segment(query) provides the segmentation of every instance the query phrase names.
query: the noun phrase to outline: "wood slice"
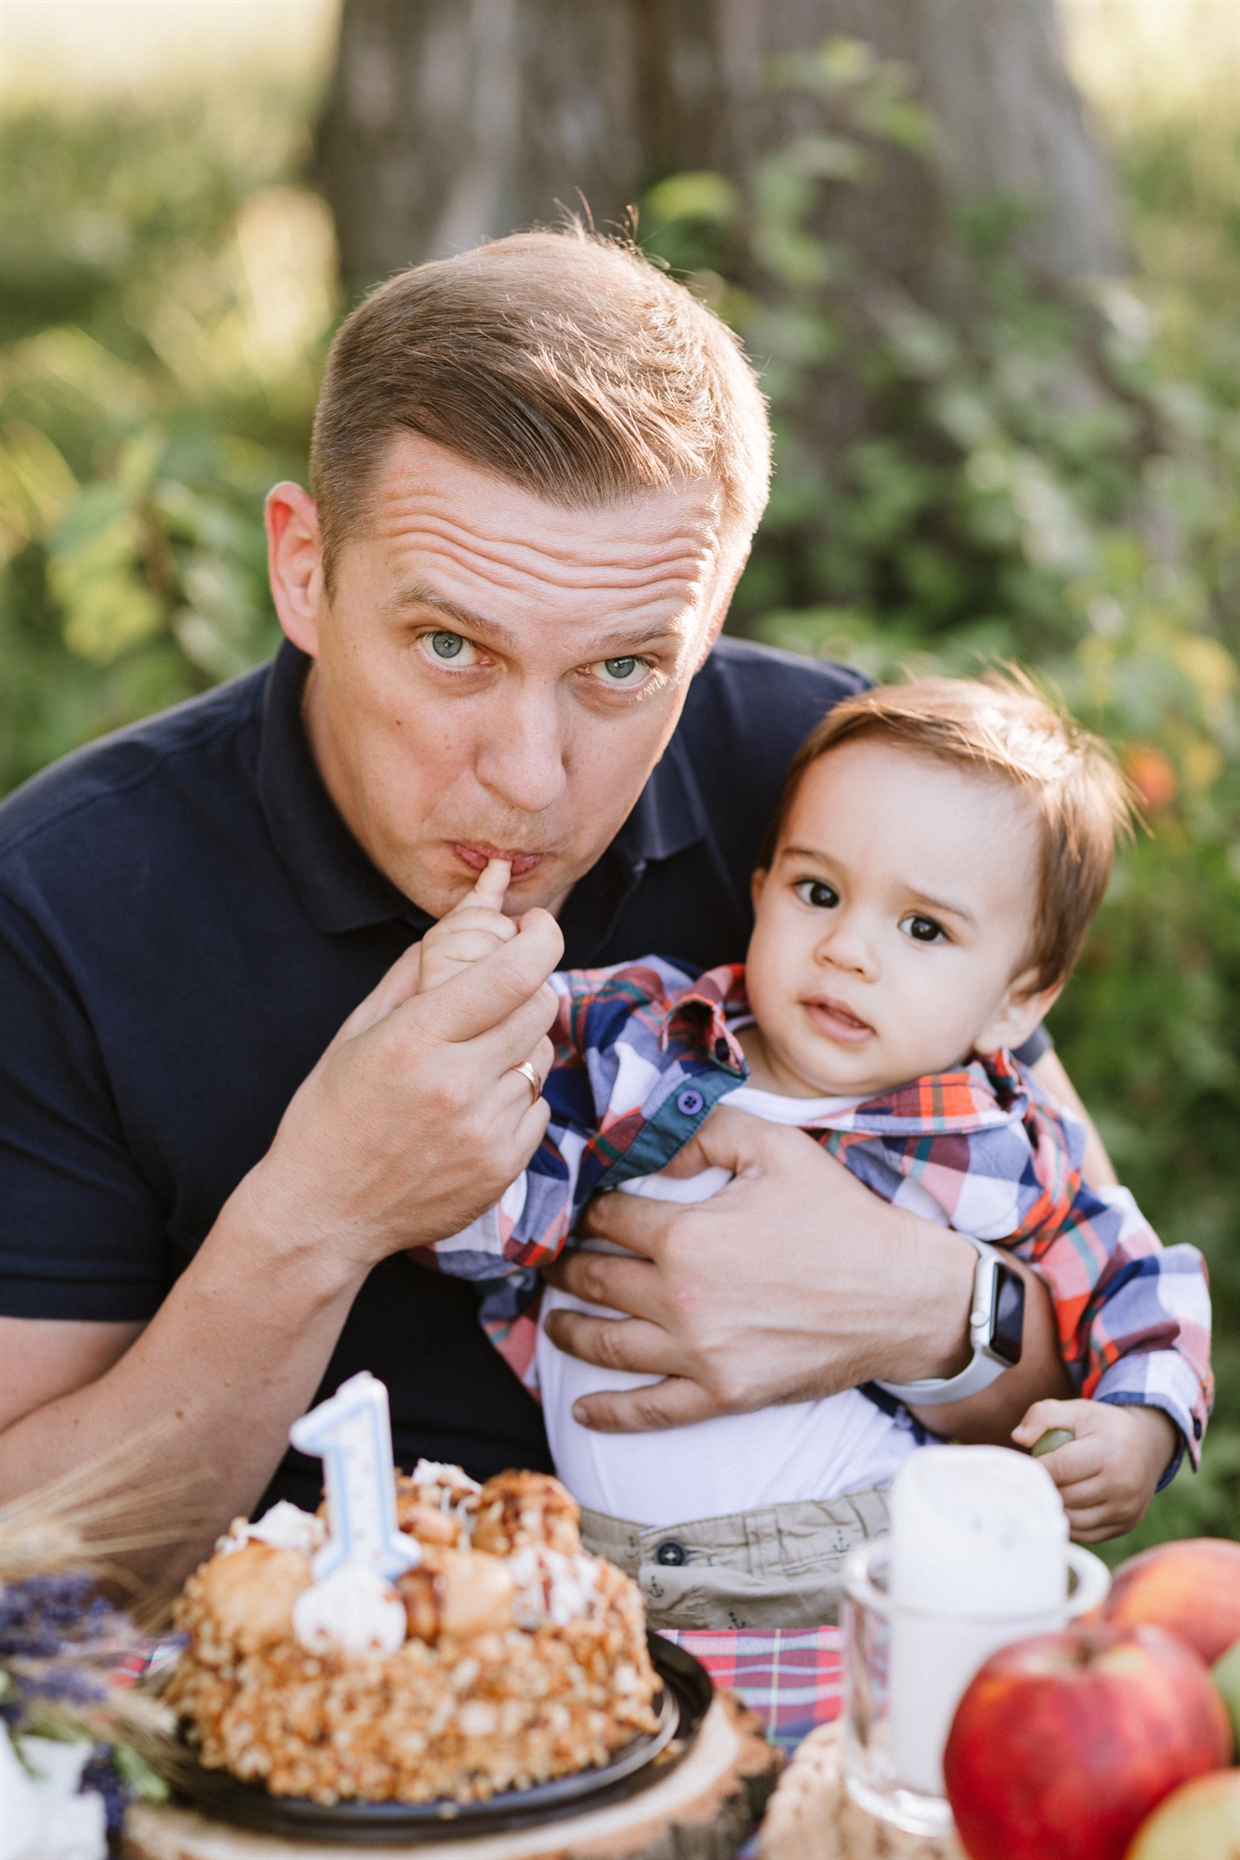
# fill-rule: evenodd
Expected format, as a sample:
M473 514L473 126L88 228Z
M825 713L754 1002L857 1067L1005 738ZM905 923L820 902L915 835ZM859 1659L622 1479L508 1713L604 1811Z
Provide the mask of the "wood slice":
M760 1860L967 1860L956 1837L932 1838L906 1833L872 1817L848 1796L842 1774L843 1727L838 1722L818 1727L804 1740L780 1781L767 1810L760 1837Z
M767 1741L760 1720L732 1693L720 1692L712 1702L692 1751L669 1776L627 1801L543 1826L461 1840L379 1847L303 1841L235 1829L184 1807L141 1804L129 1810L123 1847L124 1860L356 1860L383 1855L389 1860L628 1860L731 1860L765 1807L775 1785L783 1759Z

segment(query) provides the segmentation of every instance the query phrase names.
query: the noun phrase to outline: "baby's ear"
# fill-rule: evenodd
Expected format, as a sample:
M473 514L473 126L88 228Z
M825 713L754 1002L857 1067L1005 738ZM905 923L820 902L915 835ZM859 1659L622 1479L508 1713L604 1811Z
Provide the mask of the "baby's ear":
M1062 991L1064 980L1060 981L1047 988L1035 990L1037 971L1029 968L1012 980L993 1018L975 1039L974 1046L979 1053L988 1054L1001 1048L1014 1049L1022 1045L1047 1015Z
M769 874L767 868L759 868L753 872L751 879L751 899L753 906L756 911Z

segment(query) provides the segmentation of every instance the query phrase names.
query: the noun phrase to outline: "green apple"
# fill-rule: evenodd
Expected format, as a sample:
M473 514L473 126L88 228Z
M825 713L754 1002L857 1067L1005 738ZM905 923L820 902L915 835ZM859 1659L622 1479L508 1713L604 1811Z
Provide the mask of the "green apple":
M1034 1444L1031 1450L1034 1457L1042 1457L1053 1452L1072 1441L1075 1437L1070 1431L1060 1428L1052 1428L1043 1432Z
M1212 1678L1226 1708L1231 1722L1236 1749L1240 1752L1240 1641L1236 1641L1212 1666Z
M1233 1860L1240 1851L1240 1772L1228 1768L1190 1780L1165 1798L1140 1827L1124 1860Z

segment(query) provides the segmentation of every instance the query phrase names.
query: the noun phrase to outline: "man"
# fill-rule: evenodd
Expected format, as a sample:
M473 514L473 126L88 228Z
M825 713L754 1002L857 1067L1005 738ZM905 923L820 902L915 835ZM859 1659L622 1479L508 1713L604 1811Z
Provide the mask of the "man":
M471 1291L412 1264L405 1249L459 1230L494 1200L538 1146L548 1114L519 1067L548 1070L551 969L654 950L707 964L740 957L748 930L748 873L792 750L857 676L716 639L766 496L768 430L756 384L729 333L685 292L626 250L575 235L522 235L393 279L347 320L332 350L316 422L310 496L285 483L268 500L271 581L287 642L273 666L66 760L7 803L3 838L6 1200L1 1410L6 1498L93 1458L160 1417L159 1472L191 1471L213 1527L279 1493L314 1502L318 1468L284 1452L290 1421L363 1366L389 1382L398 1455L461 1459L473 1473L548 1462L537 1410L480 1335ZM664 1375L661 1385L593 1401L592 1425L646 1428L885 1379L951 1378L966 1362L975 1250L954 1235L874 1200L807 1137L720 1113L702 1135L704 1154L741 1178L713 1206L707 1250L696 1212L612 1197L591 1219L633 1257L578 1255L557 1269L566 1288L633 1314L624 1324L559 1313L557 1339L590 1361ZM510 860L519 935L441 990L416 995L417 939L497 853ZM1022 1361L982 1394L938 1411L951 1431L1001 1440L1035 1396L1065 1392L1042 1289L1030 1279Z

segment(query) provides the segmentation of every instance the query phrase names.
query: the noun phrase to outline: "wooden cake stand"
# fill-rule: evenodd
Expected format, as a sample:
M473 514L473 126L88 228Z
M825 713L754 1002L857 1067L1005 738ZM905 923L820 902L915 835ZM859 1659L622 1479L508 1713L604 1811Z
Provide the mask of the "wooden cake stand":
M780 1753L767 1742L760 1720L730 1692L716 1693L689 1756L665 1778L624 1802L537 1827L461 1840L377 1846L302 1841L235 1829L181 1806L137 1804L127 1815L123 1852L126 1860L362 1860L516 1860L691 1860L730 1860L766 1807L781 1767Z
M852 1801L844 1787L842 1771L842 1726L837 1722L818 1727L804 1740L780 1781L767 1810L760 1837L760 1860L967 1860L955 1836L934 1839L905 1833L877 1820Z

